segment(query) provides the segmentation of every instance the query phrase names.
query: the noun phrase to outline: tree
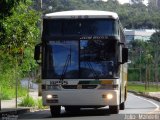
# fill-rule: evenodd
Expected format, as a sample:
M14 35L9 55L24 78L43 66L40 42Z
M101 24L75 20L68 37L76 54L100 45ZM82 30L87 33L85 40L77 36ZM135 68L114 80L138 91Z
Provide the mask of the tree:
M151 71L153 60L153 56L151 50L152 52L152 48L149 42L148 44L148 41L138 40L134 40L129 43L129 47L130 47L131 54L129 54L130 60L133 62L129 65L130 67L128 68L134 68L134 71L136 71L136 69L139 69L139 79L141 82L145 82L145 88L149 87L149 82L151 82Z
M19 3L16 8L12 8L11 12L12 14L8 16L6 16L4 20L2 26L5 32L3 33L5 37L1 43L0 48L0 76L1 82L0 80L0 85L5 86L7 90L13 89L15 76L18 77L19 78L35 68L36 68L36 64L34 60L33 59L33 50L35 45L38 41L40 33L39 26L38 28L38 23L40 19L40 14L31 7L32 3L30 0L26 0L26 3L20 2ZM14 67L17 66L16 68Z
M14 7L18 6L19 2L24 2L27 0L1 0L0 3L0 19L4 19L6 17L11 15L12 13L12 11L11 11Z
M160 44L160 31L158 31L156 32L152 35L150 39L150 43L152 47L152 53L154 57L153 61L154 65L154 72L155 70L154 74L155 78L154 76L155 80L155 83L156 81L158 85L159 77L159 71L160 57L160 46L159 48Z
M3 24L4 21L7 16L11 16L13 11L12 10L12 9L17 7L20 2L24 2L27 0L1 0L0 3L0 45L3 39L5 39L5 31L2 24Z
M142 4L143 0L132 0L133 4L122 4L124 5L119 4L117 0L108 0L107 2L90 0L43 0L43 13L46 13L58 11L69 10L81 9L100 10L117 12L124 27L125 28L132 29L130 28L137 29L146 29L144 28L150 29L157 28L158 24L160 27L160 9L154 6L150 7L150 5L148 6L144 6L146 5ZM52 9L49 9L50 8Z

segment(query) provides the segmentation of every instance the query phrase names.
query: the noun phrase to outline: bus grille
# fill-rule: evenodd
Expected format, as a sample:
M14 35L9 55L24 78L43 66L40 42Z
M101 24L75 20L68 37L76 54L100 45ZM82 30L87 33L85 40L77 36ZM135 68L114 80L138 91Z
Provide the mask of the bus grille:
M62 85L62 88L65 89L93 89L97 88L98 85L82 85L78 84L80 85Z

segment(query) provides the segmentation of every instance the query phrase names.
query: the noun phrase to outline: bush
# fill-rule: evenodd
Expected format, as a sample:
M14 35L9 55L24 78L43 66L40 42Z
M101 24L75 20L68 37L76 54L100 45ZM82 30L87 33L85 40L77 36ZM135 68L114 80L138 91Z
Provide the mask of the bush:
M20 102L19 106L30 107L34 107L40 109L46 109L49 107L47 106L43 106L42 102L42 98L38 98L36 101L33 97L29 96L28 98L26 95L26 97L22 99L21 104Z
M36 101L32 98L34 97L29 96L25 96L27 97L24 97L19 105L21 106L30 107L35 107L36 105Z
M44 107L42 104L42 98L39 98L37 101L37 105L38 109L43 109Z

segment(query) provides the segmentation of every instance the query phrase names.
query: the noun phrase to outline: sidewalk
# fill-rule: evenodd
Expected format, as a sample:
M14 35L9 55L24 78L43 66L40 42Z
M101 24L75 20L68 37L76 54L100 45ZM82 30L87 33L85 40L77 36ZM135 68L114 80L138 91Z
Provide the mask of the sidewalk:
M160 92L149 92L149 95L155 97L159 98L160 100Z
M18 106L16 109L16 106L15 103L16 105L15 98L11 100L3 100L1 101L1 105L0 118L1 118L3 114L9 114L13 115L14 113L14 115L21 114L27 112L29 112L31 108ZM33 97L34 99L38 99L38 91L36 90L32 90L34 89L30 90L29 95ZM17 103L19 104L20 103L22 98L18 98Z

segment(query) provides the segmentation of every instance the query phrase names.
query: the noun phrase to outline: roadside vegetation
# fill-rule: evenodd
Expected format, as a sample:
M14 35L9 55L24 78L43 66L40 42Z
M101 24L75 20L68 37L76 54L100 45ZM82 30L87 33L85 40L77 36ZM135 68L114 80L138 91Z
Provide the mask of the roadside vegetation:
M23 88L20 83L22 78L27 76L28 78L28 74L37 69L37 66L33 58L33 53L35 44L38 42L39 38L40 31L38 26L40 19L40 13L33 9L33 2L30 0L14 0L10 1L6 0L3 0L0 4L2 4L0 9L0 63L0 91L1 95L0 97L3 99L10 99L15 97L15 93L16 79L18 82L18 96L24 96L28 93L27 92L26 88Z
M27 97L22 98L21 103L20 102L19 106L31 107L35 107L36 105L36 101L32 98L34 97L29 96L25 96Z
M30 96L27 96L23 97L19 105L20 106L27 107L31 107L39 109L44 109L49 108L47 106L43 106L42 103L42 98L34 99L34 98Z
M116 0L109 0L106 2L101 1L103 0L43 0L43 13L47 13L51 12L69 10L77 10L75 9L82 10L97 10L112 11L118 13L119 16L121 21L124 28L131 29L151 29L158 28L160 21L160 8L157 7L154 1L155 0L150 0L148 6L145 5L141 2L144 0L130 0L134 4L127 4L129 3L123 4L118 4L120 3ZM39 3L40 5L40 0L38 5L37 3L36 5L37 9L40 8Z
M151 90L152 87L154 91L154 88L151 83L154 83L156 88L160 87L159 85L160 83L160 47L160 31L156 31L151 37L150 40L146 41L140 40L135 40L130 42L129 45L129 58L131 62L129 65L129 74L128 79L131 81L138 81L145 84L145 88L144 88L147 92L147 90ZM158 90L160 91L159 88Z
M160 90L160 85L158 86L153 83L148 86L147 87L149 88L145 89L145 84L132 82L129 82L128 85L128 90L132 91L145 93L146 92L159 92Z
M4 87L0 89L3 90L0 92L4 94L1 95L1 99L4 100L11 100L9 99L15 98L15 88L13 87L14 88L10 87L6 86L8 87ZM27 89L25 88L20 87L22 86L18 86L18 97L21 97L26 95L27 93Z

